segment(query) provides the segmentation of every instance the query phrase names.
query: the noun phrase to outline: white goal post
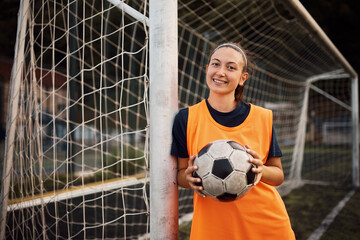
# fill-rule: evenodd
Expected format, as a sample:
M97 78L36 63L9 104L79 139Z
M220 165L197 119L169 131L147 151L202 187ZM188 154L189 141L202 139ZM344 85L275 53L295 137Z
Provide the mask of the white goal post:
M175 158L170 157L172 121L177 109L178 101L178 50L177 43L178 39L177 18L177 0L150 0L149 5L150 27L150 109L150 200L150 207L151 211L150 218L150 239L178 239L178 199L177 176L177 162Z

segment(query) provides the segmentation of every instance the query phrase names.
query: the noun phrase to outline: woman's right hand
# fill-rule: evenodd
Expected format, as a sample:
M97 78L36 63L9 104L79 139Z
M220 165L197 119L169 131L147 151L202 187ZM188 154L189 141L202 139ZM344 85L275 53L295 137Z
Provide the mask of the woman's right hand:
M193 176L193 172L197 170L199 166L195 166L194 163L196 156L191 156L188 161L188 166L185 172L186 179L190 187L199 195L203 197L207 197L201 192L203 189L204 188L200 185L201 183L201 179Z

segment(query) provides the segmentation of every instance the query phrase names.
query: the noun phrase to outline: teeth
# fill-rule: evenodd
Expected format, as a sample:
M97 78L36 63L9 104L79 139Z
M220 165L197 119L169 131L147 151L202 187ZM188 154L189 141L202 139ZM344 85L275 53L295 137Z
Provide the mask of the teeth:
M214 79L213 80L214 82L219 83L226 83L226 82Z

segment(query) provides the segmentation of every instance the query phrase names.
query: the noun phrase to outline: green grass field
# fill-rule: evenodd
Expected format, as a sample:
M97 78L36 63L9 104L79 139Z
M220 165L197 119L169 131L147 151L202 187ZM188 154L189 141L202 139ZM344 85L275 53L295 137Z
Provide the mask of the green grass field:
M343 188L340 186L329 186L305 185L302 187L294 190L289 194L283 198L288 211L294 232L297 240L305 240L311 235L314 230L318 228L322 221L331 211L344 197L352 188ZM360 239L360 230L358 226L360 226L360 210L359 206L360 202L360 190L357 190L353 196L338 215L320 240L351 240ZM179 227L179 239L182 240L189 239L189 235L191 227L191 222L186 222Z
M359 230L360 222L360 191L358 188L356 192L353 196L339 214L334 220L330 226L327 232L322 236L321 240L335 240L339 239L344 240L356 240L360 239L360 228Z

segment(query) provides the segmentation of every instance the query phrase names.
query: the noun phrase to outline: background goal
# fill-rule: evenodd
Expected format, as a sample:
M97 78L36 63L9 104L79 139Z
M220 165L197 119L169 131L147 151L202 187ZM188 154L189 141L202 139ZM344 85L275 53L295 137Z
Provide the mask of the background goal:
M155 1L86 0L78 1L23 0L20 5L16 46L12 77L4 161L1 180L1 235L11 239L96 239L132 239L149 235L151 218L174 220L162 212L154 209L172 200L179 203L179 218L192 212L192 190L179 189L178 201L167 197L168 193L158 189L156 184L162 184L160 180L150 184L151 179L174 172L173 165L162 156L168 156L172 117L177 109L197 103L208 95L205 79L205 68L210 50L220 42L241 42L256 63L255 71L245 85L245 101L271 109L274 113L274 128L283 153L282 162L286 180L279 190L283 195L305 182L333 184L359 185L358 153L358 114L357 75L327 37L297 1L287 0ZM160 45L157 36L166 36L171 33L171 40ZM176 21L158 21L165 16L178 16ZM168 112L161 111L156 107L168 104L172 107ZM166 61L171 59L176 68L166 69ZM177 54L175 62L166 54L175 50ZM176 94L168 83L178 81ZM168 227L159 225L167 235ZM168 191L174 193L175 185ZM169 72L176 75L160 75ZM159 115L159 123L153 120ZM161 147L164 140L169 142Z

